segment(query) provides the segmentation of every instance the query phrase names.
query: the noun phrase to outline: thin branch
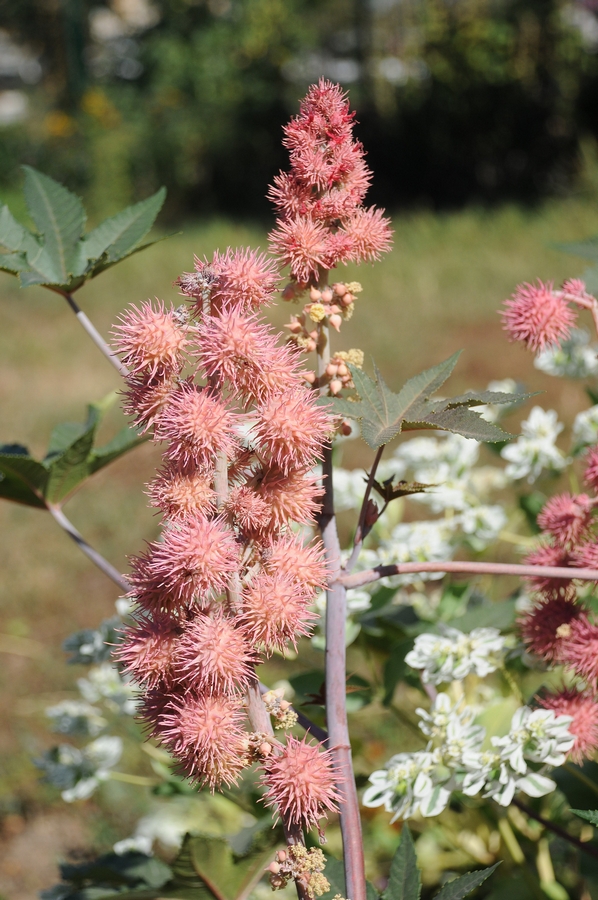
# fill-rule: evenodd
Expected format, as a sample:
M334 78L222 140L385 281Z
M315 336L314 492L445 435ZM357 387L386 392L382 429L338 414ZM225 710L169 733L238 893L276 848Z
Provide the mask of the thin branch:
M345 586L339 581L341 552L334 510L333 484L332 447L328 446L324 452L323 467L324 496L319 522L326 558L330 571L330 580L327 590L326 621L326 709L329 743L342 794L340 805L340 816L347 897L351 900L366 900L365 866L359 806L352 764L346 705L346 657L345 634L347 611ZM321 384L330 357L329 326L324 322L319 324L318 359L318 376Z
M524 803L516 798L510 802L528 816L541 824L548 830L589 856L598 859L598 849L588 845L572 835L562 828L546 819Z
M365 527L365 522L367 511L367 507L375 478L376 472L384 450L384 445L378 448L369 476L361 507L358 523L355 534L353 548L350 556L347 562L343 568L346 573L351 572L357 560L363 545L363 541L367 535Z
M408 574L432 572L466 574L510 575L520 577L540 577L587 581L598 581L598 570L586 568L542 566L462 561L440 561L438 562L412 562L380 566L350 575L340 575L339 580L347 590L360 587L387 577Z
M128 581L99 553L92 547L87 542L65 515L60 507L48 503L47 508L54 519L64 531L77 545L82 552L101 570L114 582L115 582L124 593L128 593L131 587Z
M123 378L129 376L129 371L122 363L118 357L104 340L88 317L81 309L73 298L71 294L65 293L63 295L82 326L88 335L108 360Z
M328 740L328 733L323 729L312 721L306 716L306 715L291 705L291 711L297 715L298 723L305 731L313 735L316 739L322 743L327 744ZM263 695L269 692L271 689L262 683L260 682L259 687L260 693Z

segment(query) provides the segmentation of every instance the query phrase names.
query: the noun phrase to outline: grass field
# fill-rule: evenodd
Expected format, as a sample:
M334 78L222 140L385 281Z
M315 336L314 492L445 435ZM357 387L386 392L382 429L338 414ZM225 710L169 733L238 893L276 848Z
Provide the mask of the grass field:
M577 239L598 232L598 200L588 195L548 203L532 211L509 206L495 211L470 210L441 216L423 212L394 216L395 249L375 267L349 268L346 275L364 284L355 315L339 336L338 348L360 347L378 363L390 385L397 389L404 379L461 348L465 349L450 390L484 387L490 378L518 377L532 389L548 391L541 404L555 406L567 419L581 406L581 389L535 372L530 355L505 341L496 311L518 282L540 277L557 281L582 273L584 262L549 249L551 242ZM53 701L72 696L79 671L65 666L60 642L77 628L92 626L112 612L117 590L79 552L45 513L3 502L0 506L1 623L0 712L4 726L0 731L0 814L4 816L4 851L0 864L0 893L13 900L29 897L52 881L56 857L68 844L52 841L53 833L76 834L79 843L105 844L128 833L139 802L125 792L120 798L118 822L105 801L93 799L66 811L54 788L41 787L31 760L54 741L44 725L43 708ZM62 421L83 419L86 404L120 388L118 376L89 341L62 299L38 287L22 291L10 276L0 274L0 443L25 443L37 454L43 454L52 426ZM155 296L178 303L172 282L181 271L193 269L193 254L203 255L228 245L265 245L265 232L254 226L219 221L183 225L182 233L109 271L79 292L79 302L103 334L107 334L119 311L129 303ZM156 450L147 444L92 479L65 509L78 528L119 570L126 570L126 558L156 533L157 525L142 490L158 460ZM107 438L120 424L117 403L102 429ZM24 835L39 845L40 866L31 860ZM348 458L354 465L368 460L357 447ZM280 306L272 316L281 325L290 310ZM42 827L51 813L64 825Z

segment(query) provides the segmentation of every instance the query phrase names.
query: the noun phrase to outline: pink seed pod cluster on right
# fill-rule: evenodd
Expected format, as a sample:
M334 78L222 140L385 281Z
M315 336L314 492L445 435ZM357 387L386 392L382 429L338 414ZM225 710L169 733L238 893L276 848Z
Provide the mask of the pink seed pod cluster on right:
M540 704L558 715L573 716L569 731L576 737L570 757L580 764L585 757L591 757L598 746L598 625L590 611L578 598L573 582L539 575L528 579L532 593L533 605L519 620L520 633L529 652L543 661L564 666L573 682L557 691L551 691L538 698ZM565 493L551 497L538 516L538 524L543 531L542 544L525 558L528 564L567 567L597 568L598 560L598 545L594 512L598 505L598 447L592 447L585 455L585 480L591 493Z

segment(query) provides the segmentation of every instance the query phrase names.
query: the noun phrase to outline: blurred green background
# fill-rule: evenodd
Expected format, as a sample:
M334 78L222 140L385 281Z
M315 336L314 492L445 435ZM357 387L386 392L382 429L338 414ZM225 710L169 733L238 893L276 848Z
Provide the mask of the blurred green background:
M179 234L108 272L79 292L78 301L105 336L125 305L155 296L178 302L172 281L199 256L230 245L265 246L272 216L264 197L268 182L285 161L280 130L310 82L322 75L341 82L349 92L375 178L370 197L391 210L395 232L395 250L379 264L346 272L365 286L354 317L344 328L338 345L359 347L376 359L391 386L465 347L452 389L482 388L491 378L517 377L531 389L547 391L540 401L568 422L585 403L580 387L536 372L529 354L505 340L495 311L518 282L539 276L557 281L582 273L584 262L555 252L550 245L598 233L598 168L595 145L598 121L598 4L527 0L118 0L108 3L59 0L0 0L0 197L22 216L20 164L33 164L83 195L94 222L166 184L169 194L159 229ZM55 789L41 785L31 760L54 742L43 714L46 705L77 695L75 682L84 672L65 665L60 643L69 634L112 614L117 591L77 550L45 513L6 503L0 505L0 897L27 900L56 881L56 863L70 851L103 850L129 833L148 802L146 790L110 782L89 800L66 807ZM0 443L21 442L40 454L55 423L83 419L85 404L120 388L118 377L89 342L62 299L40 288L21 290L14 278L0 274ZM65 509L78 528L119 570L159 528L142 492L158 461L157 451L147 444L93 478ZM358 771L368 773L388 756L385 742L371 738L369 721L354 712ZM346 451L344 465L366 465L369 459L356 444ZM107 439L121 424L117 404L103 427ZM396 842L382 812L379 835ZM280 306L272 315L282 325L289 310Z

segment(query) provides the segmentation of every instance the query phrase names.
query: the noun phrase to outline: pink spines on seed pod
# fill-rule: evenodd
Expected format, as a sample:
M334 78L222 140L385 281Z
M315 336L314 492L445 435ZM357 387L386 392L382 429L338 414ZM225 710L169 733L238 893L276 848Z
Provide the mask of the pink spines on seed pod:
M158 301L155 309L149 301L143 303L140 309L133 306L120 317L120 323L113 329L115 349L122 355L122 360L134 376L142 373L146 378L167 377L180 372L184 363L183 353L188 342L186 328L181 326L180 319L173 309L166 310L162 302Z
M124 393L123 411L126 415L131 417L136 428L142 433L146 432L156 423L164 408L168 403L172 394L177 389L178 383L175 378L163 378L159 377L148 380L142 377L127 377L127 389Z
M570 567L574 561L566 548L556 545L546 544L533 551L525 557L524 564L531 565L557 567ZM567 595L571 593L571 581L560 578L553 578L549 576L538 575L525 578L534 591Z
M571 547L587 537L592 521L592 514L593 500L586 494L571 495L570 493L564 493L553 497L547 502L538 516L537 522L541 529L550 533L557 543Z
M555 595L543 600L527 611L518 621L522 639L528 650L541 659L548 661L558 660L562 643L570 634L570 624L584 613L583 607L576 604L573 598L560 595Z
M220 316L206 317L200 325L197 341L201 360L207 376L221 383L227 382L233 392L253 399L267 395L273 390L286 390L297 385L299 381L297 357L287 348L277 347L276 340L271 328L254 315L247 315L235 309L225 309Z
M300 536L292 533L287 533L276 539L271 541L264 551L263 563L266 572L273 575L282 575L294 577L306 590L314 591L317 587L323 588L326 584L329 572L325 559L323 545L319 540L305 546Z
M260 453L284 472L288 472L309 466L320 457L324 446L331 436L334 426L334 418L323 408L316 405L312 393L305 389L301 388L285 394L275 395L258 406L256 413L256 423L253 429Z
M568 728L569 732L575 737L575 744L570 752L570 756L573 762L579 765L583 763L584 758L592 758L598 746L598 705L592 693L588 691L580 691L574 688L564 688L558 693L550 693L537 699L541 706L554 711L557 716L572 716L572 721Z
M195 259L196 270L195 283L192 275L181 276L179 280L183 293L196 298L195 313L201 317L204 312L204 305L206 298L211 302L213 310L231 306L250 311L272 302L272 296L278 285L279 277L275 262L264 255L248 248L243 250L228 250L223 254L216 250L211 261Z
M598 626L589 620L588 616L584 614L570 622L568 636L564 638L561 644L559 654L559 661L574 671L579 677L585 681L596 691L598 680Z
M144 616L139 618L134 624L123 629L124 638L113 653L114 658L123 665L125 670L136 681L151 689L163 682L170 683L173 676L173 667L177 654L177 649L182 631L181 621L161 613L156 613L151 619Z
M583 568L598 569L598 542L592 540L581 544L572 551L574 565Z
M301 102L299 113L284 128L283 145L292 150L302 147L308 142L323 141L337 145L351 139L355 113L350 111L347 96L339 85L321 78L317 85L312 85Z
M357 209L349 220L343 223L342 230L351 241L352 253L350 258L357 262L364 261L373 261L379 259L382 254L390 250L392 243L392 232L389 219L384 217L382 210L372 207L368 209Z
M251 481L251 485L259 496L264 499L270 511L269 529L275 532L290 521L306 525L313 523L320 509L319 499L323 496L324 490L318 483L320 477L309 470L292 471L287 474L277 467L271 467L263 471L255 474Z
M157 473L153 481L149 483L147 492L150 498L151 505L159 509L169 518L177 518L198 512L207 515L215 511L217 503L217 496L212 486L214 476L212 471L203 469L193 470L180 470L175 464L169 463Z
M252 666L256 661L256 655L241 624L235 619L228 617L219 609L211 615L199 614L188 623L178 647L176 662L176 675L180 682L200 693L218 693L231 694L246 687L250 679L254 677Z
M235 427L237 420L235 415L215 396L207 389L200 389L192 381L184 381L170 397L156 425L156 440L169 441L166 457L183 467L212 467L215 456L220 452L230 455L236 443Z
M569 279L563 283L562 289L563 293L570 295L574 298L582 300L593 299L588 293L587 291L585 282L579 279Z
M524 342L529 349L535 352L551 344L558 344L567 339L576 320L576 313L569 307L567 302L560 293L555 292L551 282L543 283L539 279L537 285L527 284L519 285L511 299L505 301L502 317L504 329L508 332L511 340Z
M281 172L274 177L274 184L269 188L267 196L282 216L286 218L297 216L306 215L313 206L313 201L311 188L302 186L291 173Z
M179 686L175 684L164 691L164 685L146 689L141 696L136 716L142 723L147 736L161 740L163 728L167 725L166 717L172 713L172 705L182 701L183 694Z
M213 299L223 305L241 306L252 311L273 301L273 292L277 289L280 278L275 261L249 248L242 250L229 250L223 255L215 254L212 266L219 275L212 294Z
M162 573L156 570L153 548L156 545L150 544L147 552L131 558L131 572L127 577L131 587L128 597L135 601L140 607L144 614L155 615L164 614L175 617L181 612L184 607L178 594L172 591L164 582Z
M245 485L239 485L231 490L225 506L234 523L243 535L252 536L259 534L267 527L270 521L270 511L267 502L253 490Z
M247 739L242 727L244 717L241 700L230 696L205 694L196 695L188 691L183 697L175 699L161 716L159 731L159 738L175 755L184 774L198 784L206 784L213 790L221 784L232 785L247 764Z
M252 642L263 644L268 653L278 650L282 652L290 641L295 647L298 638L309 634L318 616L309 609L312 597L300 582L288 575L271 575L261 571L243 590L240 618Z
M322 745L312 745L305 740L298 740L289 735L286 744L279 753L272 754L263 764L264 773L261 781L266 788L264 799L266 805L275 808L280 816L283 816L286 822L297 825L307 830L318 825L321 818L327 818L328 812L338 810L338 802L341 798L337 786L338 777L334 770L331 752L323 749Z
M317 280L321 268L325 269L330 268L330 260L328 240L329 234L325 226L307 216L296 215L287 219L278 221L276 228L268 235L272 252L280 256L282 264L289 266L291 276L300 282L308 282L312 278Z
M210 520L200 514L195 514L172 523L164 530L162 542L150 543L148 552L144 556L135 558L132 577L133 593L143 606L151 610L161 608L164 594L170 598L171 606L186 607L199 602L199 598L221 593L225 588L231 575L238 567L239 549L233 533L227 529L221 517Z
M585 467L584 476L584 480L594 491L598 491L598 446L592 446L584 455L583 460Z

